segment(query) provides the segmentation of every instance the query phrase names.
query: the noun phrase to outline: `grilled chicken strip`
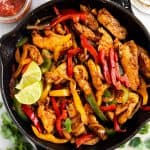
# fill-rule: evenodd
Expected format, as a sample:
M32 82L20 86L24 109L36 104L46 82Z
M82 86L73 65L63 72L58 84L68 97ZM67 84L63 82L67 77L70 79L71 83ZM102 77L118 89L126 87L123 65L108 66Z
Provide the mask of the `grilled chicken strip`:
M89 7L85 7L87 6L81 4L80 6L80 10L86 13L87 15L86 24L90 29L94 30L94 31L98 29L99 25L96 19L93 14L92 14L88 8Z
M44 37L39 34L35 31L32 33L32 40L34 44L38 47L43 49L47 49L54 52L54 59L56 62L59 57L61 52L66 50L72 47L72 41L71 37L72 38L71 34L64 35L60 35L53 32L49 30L46 30L45 32L46 36Z
M122 66L125 73L126 74L127 74L130 84L130 88L135 91L136 91L140 83L139 79L139 75L138 70L139 72L138 59L138 49L134 41L131 40L131 41L124 43L126 44L121 45L120 50L119 48L119 53Z
M56 118L54 111L51 109L45 109L45 106L43 105L39 105L38 110L38 116L41 120L44 127L47 132L50 133L54 130L55 125L54 125Z
M44 61L42 56L40 52L36 46L34 45L29 44L25 44L23 47L24 51L29 52L29 55L33 61L37 62L40 66L43 62Z
M105 128L100 124L99 123L94 115L93 116L92 114L88 116L88 120L89 118L88 122L89 128L97 134L100 138L101 139L105 140L107 138Z
M143 48L139 46L138 45L139 53L139 69L142 74L147 78L150 79L150 58L147 51Z
M63 63L59 65L55 70L48 72L45 73L45 79L47 83L51 83L58 84L66 80L67 76L67 74L66 70L67 66L66 63Z
M98 46L98 50L105 49L106 53L106 54L108 57L109 49L113 47L113 40L111 36L105 29L101 27L101 28L98 29L99 33L102 34L102 35L99 41Z
M98 41L99 40L99 36L98 38L93 31L85 25L83 25L79 23L74 23L73 25L76 32L80 34L82 34L87 38L90 40L94 41Z
M107 9L103 8L104 9L100 9L98 12L98 16L97 18L98 20L106 29L110 31L113 36L121 40L125 39L127 34L127 30L122 26L121 25L117 19L113 16L111 14Z
M127 103L128 105L128 107L126 111L121 114L118 118L119 125L120 124L124 124L127 120L131 118L133 112L139 101L139 97L136 93L130 92L129 94L129 98ZM125 106L126 108L126 103Z

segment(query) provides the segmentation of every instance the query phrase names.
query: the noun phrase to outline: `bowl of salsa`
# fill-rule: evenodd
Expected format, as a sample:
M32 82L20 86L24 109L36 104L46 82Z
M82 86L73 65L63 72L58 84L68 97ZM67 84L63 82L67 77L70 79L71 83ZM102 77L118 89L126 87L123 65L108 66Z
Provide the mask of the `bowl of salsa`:
M5 23L11 23L16 22L26 14L26 13L29 9L31 5L31 1L33 0L0 0L0 22Z

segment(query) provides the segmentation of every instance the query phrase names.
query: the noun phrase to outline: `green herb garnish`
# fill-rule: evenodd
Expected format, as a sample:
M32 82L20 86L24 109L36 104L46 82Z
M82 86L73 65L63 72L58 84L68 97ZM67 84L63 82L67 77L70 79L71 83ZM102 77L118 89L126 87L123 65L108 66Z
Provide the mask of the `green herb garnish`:
M13 147L7 149L12 150L33 150L33 148L31 144L26 141L18 129L13 123L8 114L9 113L4 112L6 113L4 113L1 115L2 123L0 130L0 131L4 138L9 139L12 141L13 145Z
M142 142L140 137L136 137L130 140L132 141L129 142L129 146L130 146L135 148L139 146Z
M105 90L103 96L104 97L111 97L111 92L109 90Z

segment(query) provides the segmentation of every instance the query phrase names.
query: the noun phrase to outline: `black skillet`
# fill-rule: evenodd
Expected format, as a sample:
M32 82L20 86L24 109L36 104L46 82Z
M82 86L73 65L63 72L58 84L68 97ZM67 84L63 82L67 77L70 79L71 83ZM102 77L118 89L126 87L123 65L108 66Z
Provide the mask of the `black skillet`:
M80 3L89 4L94 8L100 8L104 7L108 9L127 29L129 34L127 39L133 39L139 44L144 47L150 52L150 37L148 32L142 24L131 12L131 8L128 0L114 0L114 2L109 0L53 0L49 2L32 11L26 18L22 20L20 24L11 32L3 36L0 40L0 86L3 100L8 111L12 119L22 133L24 135L37 145L37 149L42 150L40 149L59 150L71 150L76 149L71 144L67 144L59 145L43 141L37 138L33 133L31 129L30 123L23 122L16 113L13 109L13 104L11 98L10 99L9 83L12 71L11 67L14 62L14 57L15 43L23 36L27 34L26 27L29 24L33 24L38 18L42 18L43 16L54 15L52 8L53 5L55 4L60 8L58 9L71 7L78 8ZM79 149L86 150L96 150L100 149L103 150L114 149L135 135L142 125L150 119L150 113L143 112L139 110L132 119L127 122L124 127L127 129L127 132L115 135L113 138L110 138L104 142L102 141L97 144L93 146L83 146ZM119 2L123 7L122 7L115 2ZM128 10L124 9L127 8Z

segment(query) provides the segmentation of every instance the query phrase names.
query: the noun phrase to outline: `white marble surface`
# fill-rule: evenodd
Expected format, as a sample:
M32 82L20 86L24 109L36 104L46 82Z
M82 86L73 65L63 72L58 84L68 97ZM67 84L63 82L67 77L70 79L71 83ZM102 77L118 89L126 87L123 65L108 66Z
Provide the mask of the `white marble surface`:
M150 15L146 14L143 13L138 11L136 8L132 7L133 9L134 14L138 17L145 26L148 30L150 33ZM4 34L10 31L15 27L17 23L13 24L4 24L0 23L0 37ZM11 142L5 139L3 139L0 135L0 150L4 150L11 145ZM35 8L39 6L39 5L44 3L48 1L49 0L32 0L32 5L30 11ZM1 111L0 109L0 114L4 111L5 111L4 107ZM0 101L2 100L1 95L0 93ZM0 123L1 125L1 121L0 119ZM127 149L129 150L128 147Z

